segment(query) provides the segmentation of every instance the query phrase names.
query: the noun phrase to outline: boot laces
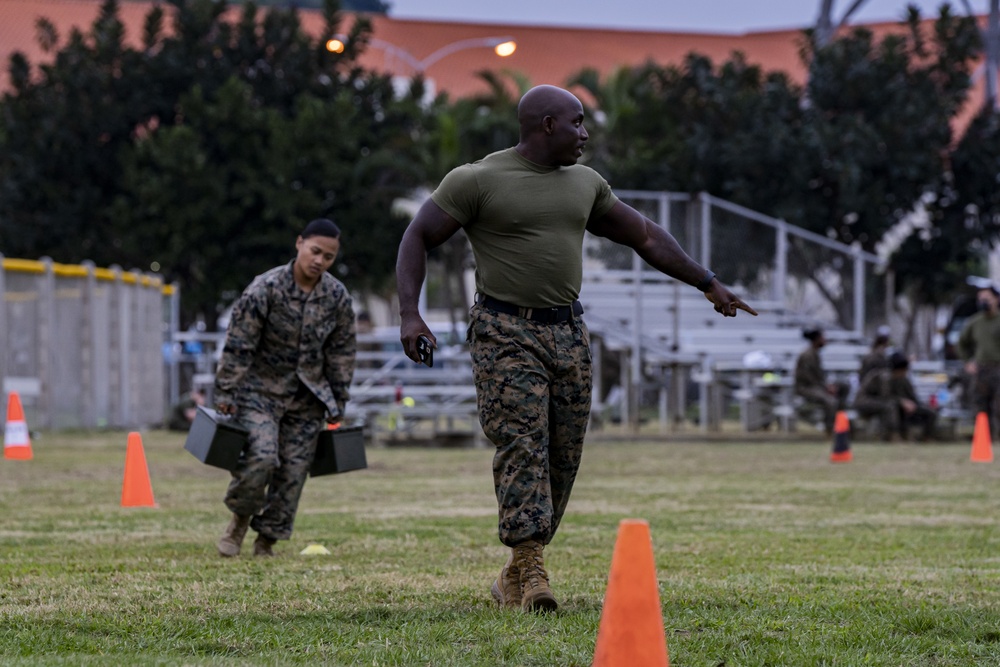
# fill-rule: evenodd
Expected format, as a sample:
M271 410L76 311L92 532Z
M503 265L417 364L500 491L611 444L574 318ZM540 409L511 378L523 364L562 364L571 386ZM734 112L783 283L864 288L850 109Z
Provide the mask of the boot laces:
M548 577L543 565L542 549L540 545L527 547L522 549L520 566L522 579L529 587L534 588L543 585L548 585Z

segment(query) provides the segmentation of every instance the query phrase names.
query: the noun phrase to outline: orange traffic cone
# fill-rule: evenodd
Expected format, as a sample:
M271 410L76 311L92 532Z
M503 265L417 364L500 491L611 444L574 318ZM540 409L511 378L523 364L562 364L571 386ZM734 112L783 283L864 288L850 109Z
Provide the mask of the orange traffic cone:
M151 486L147 464L142 443L141 435L137 432L130 432L128 438L121 503L121 507L156 507Z
M993 457L990 428L988 416L986 412L981 411L977 415L974 430L971 454L970 458L972 462L993 462Z
M853 458L850 439L850 424L848 416L846 412L842 410L836 413L834 428L834 435L833 446L830 458L830 462L850 462Z
M669 667L669 663L652 548L648 523L644 520L628 519L620 522L595 649L593 667Z
M8 399L7 414L4 435L4 459L31 460L33 456L28 429L19 395L17 392L10 392Z

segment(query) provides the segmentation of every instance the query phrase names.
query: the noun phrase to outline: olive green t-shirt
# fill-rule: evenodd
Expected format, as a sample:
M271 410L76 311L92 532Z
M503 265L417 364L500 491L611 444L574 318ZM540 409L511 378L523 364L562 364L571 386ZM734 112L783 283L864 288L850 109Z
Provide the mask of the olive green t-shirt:
M462 225L470 241L476 263L476 289L480 293L524 307L537 308L570 304L578 298L582 280L582 243L587 222L605 215L619 201L603 177L587 166L548 167L532 163L511 148L488 155L479 161L456 168L447 175L431 197L437 205Z
M958 350L961 357L967 360L973 360L978 363L1000 363L1000 315L990 315L984 312L978 312L969 318L962 330L958 344Z

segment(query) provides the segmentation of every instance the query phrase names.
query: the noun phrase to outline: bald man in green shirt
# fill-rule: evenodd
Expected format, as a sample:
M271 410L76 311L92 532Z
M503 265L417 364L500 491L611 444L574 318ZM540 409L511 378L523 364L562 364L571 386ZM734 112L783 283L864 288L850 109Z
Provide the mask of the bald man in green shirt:
M493 466L501 542L512 550L490 592L501 606L531 611L552 610L558 607L543 563L543 550L557 531L576 477L591 405L592 375L588 333L578 298L582 280L582 245L585 231L630 247L651 266L702 291L718 313L731 318L739 311L757 313L690 257L665 230L616 198L606 181L592 169L577 164L588 139L581 102L567 90L541 85L525 93L518 106L520 143L450 172L407 228L400 245L396 267L401 323L401 340L408 357L419 362L417 343L421 336L437 342L418 311L418 297L426 271L426 254L464 228L476 259L477 304L472 308L469 335L481 425L496 448Z

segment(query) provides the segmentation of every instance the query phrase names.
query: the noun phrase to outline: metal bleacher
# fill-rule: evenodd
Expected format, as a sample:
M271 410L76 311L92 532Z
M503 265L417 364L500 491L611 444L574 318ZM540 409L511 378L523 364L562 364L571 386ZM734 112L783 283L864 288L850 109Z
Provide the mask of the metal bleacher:
M357 334L358 350L349 413L364 420L372 437L383 444L434 444L481 445L485 440L479 424L471 362L467 346L462 342L452 342L453 337L436 332L438 343L432 368L416 364L405 356L400 343L398 327L383 327L373 332Z
M807 344L802 335L802 327L810 322L774 301L745 299L758 313L757 318L742 312L735 318L722 318L699 291L665 277L636 283L627 273L619 272L585 280L581 295L589 330L612 352L629 359L638 349L641 356L640 371L648 387L650 379L660 378L660 391L665 395L660 416L662 423L679 423L687 406L681 395L690 384L697 385L699 424L706 429L717 429L730 403L738 405L743 428L753 428L753 401L762 392L755 386L759 377L768 374L769 390L782 386L777 409L784 428L794 427L793 397L789 388L797 357ZM868 350L867 343L844 331L829 330L830 342L823 352L824 366L832 372L846 374L856 371L861 358ZM624 375L619 384L632 381Z
M722 318L701 293L646 266L631 250L590 235L585 238L583 282L580 296L595 352L595 414L600 422L615 385L623 399L616 405L620 419L638 428L640 409L650 406L649 392L657 393L661 427L681 424L693 414L703 430L717 429L736 407L743 428L753 428L755 403L765 389L757 386L765 374L770 384L766 392L782 387L777 408L783 426L794 427L790 381L797 355L807 346L801 332L805 325L822 325L830 342L821 355L828 371L851 375L867 350L864 294L879 295L881 280L874 269L879 258L711 196L661 192L618 192L621 198L673 235L683 248L705 266L712 266L759 314L756 318L741 312L736 318ZM434 433L447 433L447 425L431 419L436 411L457 419L476 415L468 350L461 341L454 345L447 370L415 369L398 348L398 332L392 330L373 343L379 346L369 371L359 367L351 407L361 409L390 437L401 428L395 416L408 407L415 419L403 424L402 430L429 422ZM399 385L412 400L399 408ZM611 370L615 364L620 370L616 379Z
M878 257L705 194L620 192L621 198L671 233L689 254L716 271L759 314L756 318L740 311L736 318L722 318L699 291L666 277L606 240L588 237L585 243L586 268L580 297L592 335L601 342L602 354L616 356L621 373L615 384L626 389L619 408L622 420L638 427L640 410L650 405L649 392L658 392L661 430L684 423L693 414L702 430L715 430L736 409L744 429L754 428L755 401L780 386L777 409L783 427L794 428L795 404L790 387L796 359L807 344L801 333L806 326L821 326L830 341L821 354L826 371L846 377L854 373L867 350L865 295L879 295L882 288L876 269ZM597 386L597 396L607 396L606 387ZM758 386L765 375L770 386ZM885 321L867 323L869 329ZM606 409L598 399L597 410Z

